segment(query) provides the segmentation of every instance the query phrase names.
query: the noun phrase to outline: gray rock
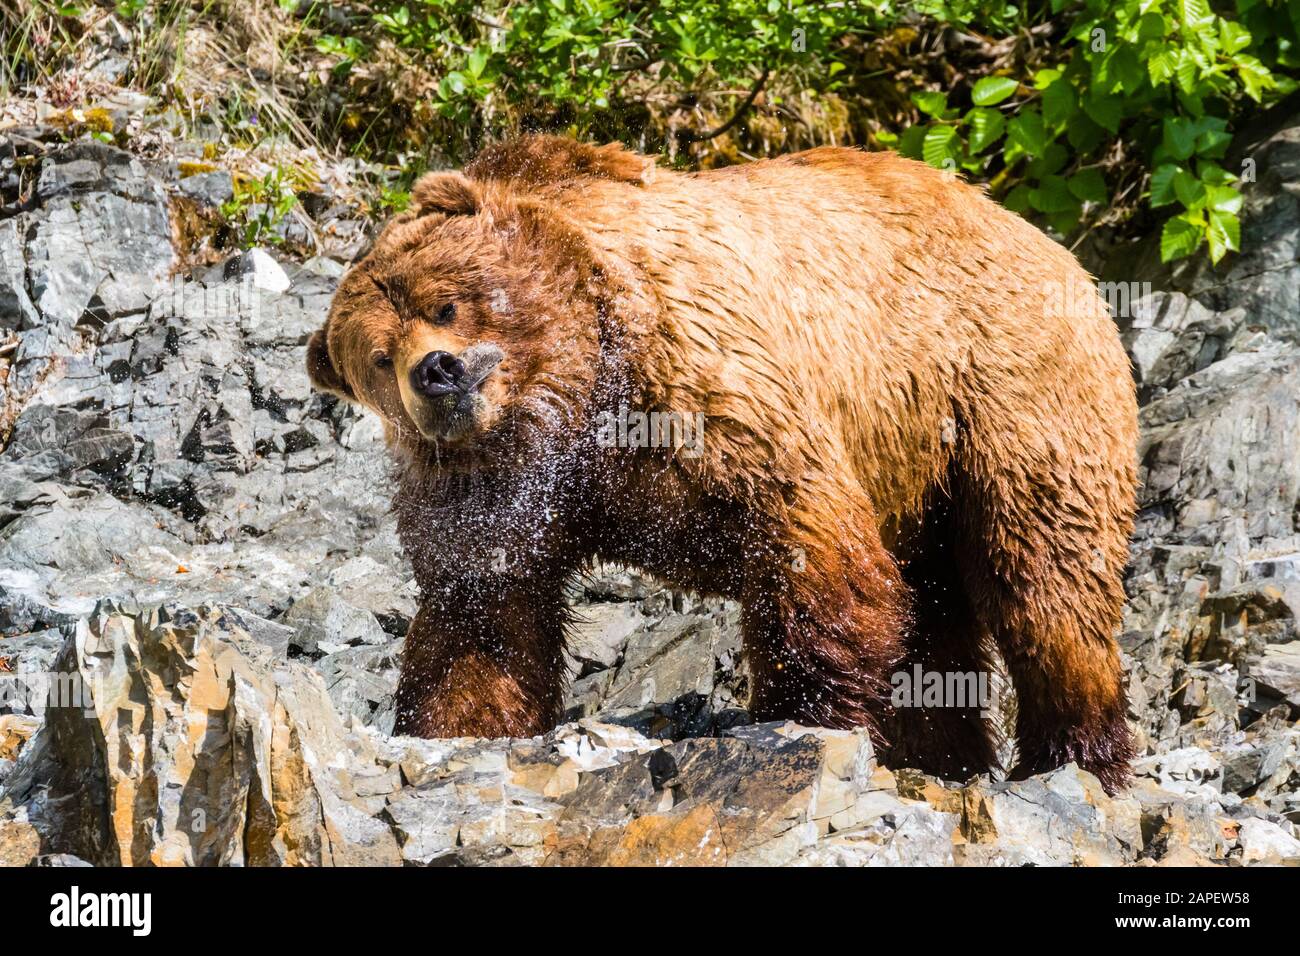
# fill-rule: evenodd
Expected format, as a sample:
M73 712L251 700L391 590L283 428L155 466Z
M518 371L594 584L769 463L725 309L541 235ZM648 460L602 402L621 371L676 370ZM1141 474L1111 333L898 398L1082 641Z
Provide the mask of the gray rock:
M50 688L50 675L53 671L55 661L66 639L65 633L58 629L50 628L0 639L0 657L7 663L0 671L0 715L11 714L44 716Z
M0 330L29 329L38 325L40 320L39 314L29 295L26 276L24 244L20 230L24 217L0 221Z
M1130 797L1138 806L1143 845L1138 859L1168 865L1200 865L1225 861L1230 848L1224 834L1230 830L1223 808L1214 800L1195 796L1189 797L1165 790L1139 778L1130 789Z
M1146 396L1158 389L1167 389L1189 375L1223 358L1231 350L1233 336L1245 321L1246 313L1241 308L1224 313L1212 312L1195 300L1180 293L1157 292L1138 301L1131 310L1131 315L1117 317L1124 343L1134 364L1135 378Z
M621 601L586 605L580 610L570 631L569 652L579 664L585 663L603 669L613 667L623 654L630 638L647 624L648 618L635 603Z
M301 665L279 659L218 609L169 606L140 609L104 603L85 619L62 651L56 668L71 679L62 685L73 691L51 706L45 725L23 750L0 795L0 821L28 821L40 834L44 852L69 853L99 865L296 865L396 863L399 855L392 831L368 811L365 801L375 787L357 791L356 778L374 779L375 758L366 741L345 734L316 673Z
M394 698L398 680L403 642L398 641L381 645L350 648L325 655L314 666L322 676L336 711L346 720L351 719L384 733L392 733L396 715Z
M402 793L388 804L386 811L401 847L402 857L406 862L426 865L441 857L450 855L457 845L460 803L457 799L454 784L441 787L415 789Z
M224 277L228 279L247 278L254 288L273 293L283 293L289 289L290 281L283 268L266 250L254 246L226 263Z
M349 604L330 588L314 588L295 601L284 616L283 623L295 631L290 643L305 653L314 654L319 649L330 654L348 646L363 644L385 644L391 639L382 629L372 613Z
M327 584L338 596L353 606L368 611L378 619L386 631L401 635L405 633L417 609L417 588L413 576L407 576L401 583L394 579L393 566L400 560L394 554L386 564L369 555L364 554L348 559L330 572Z
M1241 859L1243 863L1294 864L1300 863L1300 842L1295 835L1277 823L1262 819L1248 818L1241 821L1238 839L1241 850Z
M179 187L182 194L206 206L219 207L233 197L233 180L228 170L213 170L215 171L198 173L180 178Z
M142 165L128 154L101 143L74 143L43 161L36 190L43 204L25 253L32 299L46 321L69 326L85 319L102 324L111 318L144 310L178 260L172 246L166 193L158 180L148 175Z
M29 865L40 867L91 867L95 865L72 854L47 854L35 858Z
M1247 791L1258 791L1267 797L1280 784L1285 785L1295 764L1297 740L1300 740L1300 732L1292 731L1278 732L1266 727L1262 733L1248 735L1246 740L1225 747L1223 753L1223 788L1229 792L1243 794Z
M1280 699L1291 708L1292 718L1300 716L1300 641L1286 644L1269 645L1259 657L1251 659L1248 665L1248 676L1253 681L1255 694Z
M1170 792L1199 796L1214 799L1222 788L1223 770L1218 758L1198 747L1187 747L1142 758L1135 762L1133 769L1135 776L1148 777L1157 781L1162 788Z
M247 634L253 641L270 649L276 659L288 658L291 643L295 634L293 628L263 618L236 607L220 607L221 616L220 621L223 625Z
M1013 785L979 780L961 788L910 771L891 774L878 766L867 734L770 724L732 729L725 737L666 742L621 726L586 719L534 740L413 740L340 724L320 677L247 628L248 616L231 609L101 605L62 646L56 669L79 675L89 696L50 710L38 729L0 780L0 860L69 853L89 862L216 863L602 864L751 865L1069 865L1226 858L1223 834L1236 827L1235 855L1246 863L1290 860L1295 841L1284 818L1254 811L1229 824L1215 801L1146 784L1119 798L1107 798L1096 780L1072 767ZM343 656L384 650L364 646L321 659L322 673L344 674ZM1167 759L1170 766L1196 766L1191 752ZM1170 772L1163 775L1179 785L1190 775ZM165 678L178 672L192 676L180 684ZM117 834L140 834L127 845Z

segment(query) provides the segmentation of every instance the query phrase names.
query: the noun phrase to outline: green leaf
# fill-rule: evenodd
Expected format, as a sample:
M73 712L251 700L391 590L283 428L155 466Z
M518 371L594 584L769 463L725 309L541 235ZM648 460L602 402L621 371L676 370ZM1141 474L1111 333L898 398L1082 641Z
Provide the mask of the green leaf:
M1084 114L1080 114L1073 117L1066 128L1066 135L1068 143L1081 155L1087 155L1106 141L1106 132L1102 127L1095 123Z
M1107 201L1108 195L1104 176L1099 169L1095 168L1082 169L1068 179L1067 184L1070 192L1081 201L1103 204Z
M1188 170L1182 169L1173 178L1173 186L1174 192L1179 201L1188 209L1194 209L1204 206L1206 199L1206 189L1204 184Z
M1031 190L1023 184L1013 188L1006 197L1003 204L1010 210L1023 214L1031 211L1030 196Z
M1076 226L1079 220L1081 210L1077 206L1069 210L1048 214L1048 221L1051 228L1062 235L1067 234Z
M481 76L486 65L489 55L489 50L482 47L477 47L469 55L467 59L467 67L469 72L473 77L477 78Z
M1243 202L1243 196L1236 187L1229 185L1205 185L1205 204L1212 212L1234 215L1240 212Z
M1138 22L1136 32L1137 40L1149 40L1163 38L1168 31L1168 24L1164 16L1154 10L1144 13Z
M911 93L911 100L923 114L936 118L941 117L947 106L947 93L935 91L920 91Z
M1034 87L1039 90L1044 90L1054 83L1063 76L1062 71L1054 68L1046 68L1038 71L1034 74Z
M1072 195L1064 178L1060 176L1048 176L1043 178L1039 187L1030 191L1030 202L1033 208L1045 213L1078 212L1079 201Z
M1057 79L1042 90L1042 106L1044 118L1048 124L1055 125L1068 121L1078 110L1078 97L1071 83L1064 79Z
M1091 90L1097 94L1108 95L1116 92L1121 84L1114 70L1117 47L1108 44L1104 52L1092 55L1088 59L1091 75Z
M927 130L924 125L914 125L907 128L899 139L897 150L901 155L914 159L921 159L924 141Z
M1229 133L1219 130L1207 130L1198 137L1196 145L1196 154L1205 157L1222 157L1231 143L1232 137Z
M1165 117L1162 129L1162 145L1171 158L1182 161L1190 158L1193 154L1200 129L1194 121L1184 117Z
M1267 89L1273 89L1276 85L1274 78L1266 66L1255 57L1239 54L1232 59L1238 70L1238 75L1248 96L1257 102L1261 100L1263 91Z
M1236 22L1219 19L1219 37L1221 52L1225 55L1231 55L1244 49L1250 45L1252 37L1248 30Z
M978 154L1000 138L1005 130L1005 121L999 110L983 107L974 107L967 113L966 120L970 127L969 147L971 152Z
M1039 178L1059 172L1070 161L1070 152L1062 144L1055 142L1049 142L1040 156L1031 161L1027 168L1029 176Z
M1211 261L1216 264L1229 251L1240 251L1240 222L1236 214L1212 211L1209 215L1209 223L1205 233L1209 246Z
M1125 44L1116 48L1111 66L1112 75L1125 92L1134 93L1144 86L1147 79L1147 73L1133 46L1129 44Z
M1178 60L1177 53L1170 48L1166 48L1148 60L1148 75L1153 86L1159 86L1165 84L1174 76Z
M445 76L439 83L439 92L443 99L451 99L464 93L466 86L464 75L454 71Z
M1179 89L1189 94L1195 89L1200 68L1195 57L1190 50L1182 49L1175 52L1175 76Z
M1160 245L1161 258L1163 262L1168 262L1191 255L1200 246L1204 233L1204 226L1198 215L1197 219L1189 219L1183 216L1176 216L1166 221L1162 229Z
M1163 164L1156 167L1151 176L1151 182L1149 203L1154 209L1173 203L1177 198L1172 184L1176 176L1182 171L1180 167L1174 164Z
M1198 162L1199 178L1209 186L1213 185L1220 186L1230 186L1237 182L1237 177L1215 163L1209 162Z
M1194 30L1209 25L1214 19L1207 0L1179 0L1178 5L1180 19L1185 27Z
M1020 84L1010 77L988 76L980 79L975 85L972 92L972 101L977 106L991 106L1001 102L1014 94Z
M950 126L934 125L926 132L922 149L922 156L927 164L940 168L956 169L958 136L956 129Z
M1084 112L1097 124L1112 133L1118 132L1123 113L1122 97L1110 95L1099 95L1094 92L1090 91L1084 98L1082 104Z
M1030 108L1024 110L1009 122L1007 135L1009 140L1031 157L1040 156L1046 148L1047 137L1043 117L1036 109Z

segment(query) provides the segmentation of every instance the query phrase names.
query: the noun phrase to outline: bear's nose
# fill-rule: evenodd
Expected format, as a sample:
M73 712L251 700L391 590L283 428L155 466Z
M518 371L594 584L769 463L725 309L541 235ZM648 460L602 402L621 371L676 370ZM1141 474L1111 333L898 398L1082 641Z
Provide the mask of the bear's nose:
M428 397L435 397L451 393L457 389L465 373L465 366L461 361L450 353L443 351L435 351L426 355L410 372L412 387L415 391Z

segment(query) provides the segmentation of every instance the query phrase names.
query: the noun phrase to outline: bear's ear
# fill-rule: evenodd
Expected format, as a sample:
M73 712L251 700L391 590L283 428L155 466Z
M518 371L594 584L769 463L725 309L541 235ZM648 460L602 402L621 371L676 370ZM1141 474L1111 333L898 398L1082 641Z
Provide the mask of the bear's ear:
M412 194L413 203L419 216L435 213L450 215L473 215L480 209L480 198L475 184L459 171L428 173L415 183Z
M648 186L654 181L656 170L655 160L624 148L620 142L612 142L596 148L592 152L593 160L589 174L617 181L621 181L637 185Z
M310 381L316 389L336 395L349 401L355 400L353 393L334 366L328 352L325 328L312 333L308 341L306 363Z

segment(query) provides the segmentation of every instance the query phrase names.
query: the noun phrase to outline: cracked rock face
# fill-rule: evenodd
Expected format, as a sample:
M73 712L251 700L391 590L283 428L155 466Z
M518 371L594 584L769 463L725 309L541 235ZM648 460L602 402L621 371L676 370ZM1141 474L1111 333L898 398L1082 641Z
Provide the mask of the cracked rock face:
M1279 303L1300 297L1292 237L1300 233L1294 163L1266 167L1280 191L1248 198L1246 236L1283 238L1240 257L1226 280L1151 294L1118 319L1142 398L1141 509L1134 544L1123 635L1133 720L1143 750L1131 789L1113 799L1073 765L1030 780L949 782L880 766L865 735L750 722L736 605L672 591L632 569L599 566L569 589L575 613L565 724L540 739L427 741L392 737L393 693L417 594L388 513L388 478L377 421L310 391L303 368L306 338L321 322L345 259L291 261L261 249L210 268L186 266L188 249L173 247L175 202L220 203L229 180L214 172L198 182L93 141L45 148L6 143L0 133L0 186L10 189L20 158L36 186L32 199L0 229L0 865L144 864L941 865L1270 864L1300 860L1300 662L1295 618L1300 606L1300 344ZM1294 125L1260 141L1285 160L1297 139Z
M144 310L177 261L172 245L166 195L160 183L146 173L141 164L127 154L92 143L71 145L55 162L43 164L36 189L42 212L30 225L26 246L27 283L35 306L46 324L69 326L85 321L104 321Z
M107 603L78 623L58 662L70 680L52 693L67 694L48 710L43 734L6 785L8 799L25 801L26 819L50 845L99 865L315 865L389 863L398 859L393 833L358 805L347 774L354 747L360 763L366 754L365 740L347 738L316 673L304 665L284 660L219 609L155 606L142 613Z

